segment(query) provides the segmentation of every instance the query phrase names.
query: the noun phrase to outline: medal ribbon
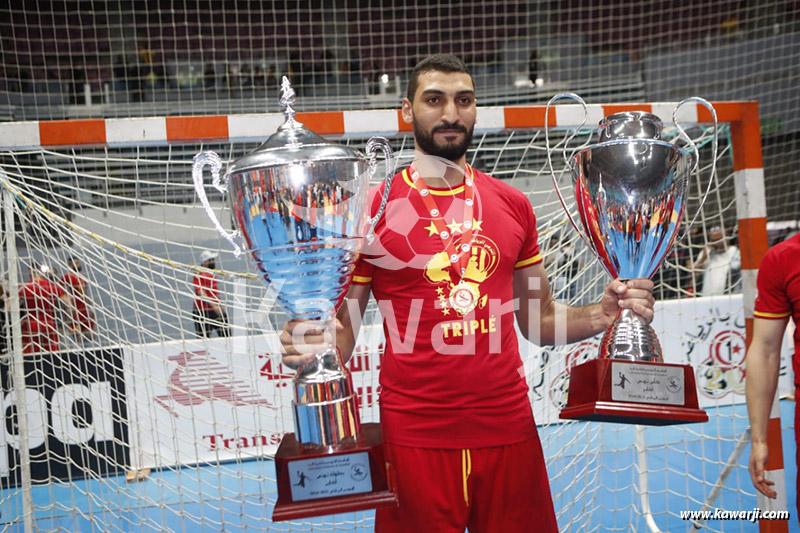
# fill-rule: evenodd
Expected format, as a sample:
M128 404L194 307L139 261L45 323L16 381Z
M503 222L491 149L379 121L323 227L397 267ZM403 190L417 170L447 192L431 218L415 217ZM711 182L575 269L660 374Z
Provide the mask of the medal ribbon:
M462 226L465 230L462 234L461 245L457 248L455 244L456 239L448 227L432 196L429 188L412 165L409 169L412 181L416 186L441 240L450 262L450 273L455 285L463 281L463 277L469 264L471 245L473 235L474 181L474 170L470 165L466 164L464 184L464 210Z

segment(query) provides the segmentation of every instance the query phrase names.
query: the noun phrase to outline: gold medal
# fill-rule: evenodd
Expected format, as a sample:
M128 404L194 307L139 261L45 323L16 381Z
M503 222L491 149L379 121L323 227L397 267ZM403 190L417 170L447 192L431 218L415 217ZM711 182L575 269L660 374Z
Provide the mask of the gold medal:
M462 315L466 315L476 307L478 298L478 292L474 287L462 281L452 287L449 296L449 302L452 308L454 309Z

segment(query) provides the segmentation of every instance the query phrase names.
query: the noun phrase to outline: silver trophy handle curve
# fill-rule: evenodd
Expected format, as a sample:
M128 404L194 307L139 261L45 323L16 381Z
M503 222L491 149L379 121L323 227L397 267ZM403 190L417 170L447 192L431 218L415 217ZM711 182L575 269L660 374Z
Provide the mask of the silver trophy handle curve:
M376 214L368 220L369 226L366 237L370 244L373 242L375 235L374 229L384 212L386 207L395 170L395 161L389 141L385 137L376 136L368 140L365 151L369 159L369 164L370 180L377 170L377 152L383 152L386 163L386 171L385 184L380 206Z
M582 230L576 222L570 212L561 192L556 175L553 168L549 138L549 112L551 107L557 100L564 99L571 99L581 104L584 112L584 117L580 126L574 130L572 134L564 140L563 157L566 165L570 167L570 163L567 157L567 146L585 124L588 117L588 110L585 102L579 95L572 93L559 93L552 97L548 103L545 110L545 135L546 149L548 165L558 198L570 222L581 238L599 260L599 256L589 238Z
M716 164L718 153L718 122L716 110L711 103L700 97L690 97L679 102L673 111L673 122L681 135L687 141L691 148L695 161L692 169L692 173L696 172L699 165L699 153L695 144L678 122L677 115L680 108L687 103L694 102L701 104L709 110L712 115L714 122L714 134L712 144L713 152L712 167L707 186L704 194L694 216L676 242L681 242L687 236L689 229L695 223L710 192L714 180L716 169Z
M229 241L233 248L234 254L237 258L241 256L243 252L243 247L235 240L240 236L240 232L236 230L229 232L221 225L211 206L206 194L203 176L203 170L206 165L210 166L212 177L212 185L219 191L223 193L227 193L227 187L220 175L222 164L220 157L214 151L204 151L196 155L193 160L192 175L195 191L207 215L215 227L222 237Z

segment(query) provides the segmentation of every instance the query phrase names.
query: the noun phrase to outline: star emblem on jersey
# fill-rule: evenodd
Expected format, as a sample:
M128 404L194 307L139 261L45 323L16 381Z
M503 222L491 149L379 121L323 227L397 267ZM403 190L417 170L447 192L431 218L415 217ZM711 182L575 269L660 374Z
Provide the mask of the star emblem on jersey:
M466 223L459 223L454 220L445 226L451 231L442 236L440 233L440 237L447 238L451 235L464 233L460 230L464 227L471 228L476 232L481 231L483 221L472 218L471 226ZM429 236L436 236L439 232L433 220L429 225L424 228L429 231Z
M453 218L451 224L447 224L447 226L450 230L450 233L454 235L457 233L462 233L461 228L462 224L455 221Z

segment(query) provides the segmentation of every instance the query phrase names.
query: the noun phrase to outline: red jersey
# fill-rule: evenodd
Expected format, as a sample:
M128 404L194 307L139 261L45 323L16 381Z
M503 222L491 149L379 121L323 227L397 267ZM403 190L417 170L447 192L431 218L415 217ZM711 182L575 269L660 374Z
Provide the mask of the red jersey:
M800 233L791 238L772 247L765 255L760 266L757 279L757 296L755 304L754 317L765 319L783 319L791 317L796 325L800 325ZM793 363L795 384L800 386L800 326L794 330L794 349Z
M472 225L474 233L464 280L472 290L477 306L465 314L458 310L456 285L444 244L416 187L405 170L394 177L385 213L377 225L375 245L359 259L352 282L370 285L383 317L386 346L380 374L383 439L394 444L433 448L472 448L513 444L530 438L535 428L514 325L512 280L515 270L541 262L536 224L531 204L520 191L482 172L474 171L475 198ZM451 189L428 188L458 248L464 228L464 185ZM373 189L372 214L376 213L383 193Z
M58 300L66 294L61 286L46 279L39 278L27 282L22 285L20 289L20 300L24 308L25 316L27 320L54 326L56 322L56 308L58 304Z
M65 289L72 299L72 304L77 312L85 312L87 306L85 297L87 284L86 280L80 276L77 272L69 272L62 277L62 284Z
M69 295L73 306L72 313L72 320L71 329L75 331L81 331L86 332L94 329L95 325L93 312L89 308L87 304L87 280L77 272L69 272L62 277L61 284Z
M213 274L209 272L198 272L193 279L193 285L195 293L197 297L194 304L196 308L206 311L212 308L208 300L212 300L219 303L219 294L217 281Z

